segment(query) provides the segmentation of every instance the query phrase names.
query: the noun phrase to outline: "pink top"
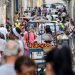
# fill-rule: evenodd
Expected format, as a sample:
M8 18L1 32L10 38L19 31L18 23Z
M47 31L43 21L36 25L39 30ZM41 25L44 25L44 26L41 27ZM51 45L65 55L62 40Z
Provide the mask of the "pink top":
M35 34L33 32L29 32L29 36L28 37L28 32L25 32L24 37L25 42L26 42L27 44L29 39L29 43L34 43L35 38Z

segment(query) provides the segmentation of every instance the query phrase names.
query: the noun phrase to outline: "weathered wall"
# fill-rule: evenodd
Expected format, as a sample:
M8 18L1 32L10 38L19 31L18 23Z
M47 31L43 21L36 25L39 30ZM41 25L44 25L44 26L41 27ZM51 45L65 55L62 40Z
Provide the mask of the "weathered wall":
M49 4L50 3L63 3L63 1L61 0L45 0L45 2Z

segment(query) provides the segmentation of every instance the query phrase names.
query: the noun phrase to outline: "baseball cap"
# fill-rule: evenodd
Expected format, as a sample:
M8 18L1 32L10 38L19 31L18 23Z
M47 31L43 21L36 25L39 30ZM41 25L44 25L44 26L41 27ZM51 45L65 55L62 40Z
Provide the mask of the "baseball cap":
M19 50L19 44L17 40L8 40L5 46L4 55L7 56L17 55Z

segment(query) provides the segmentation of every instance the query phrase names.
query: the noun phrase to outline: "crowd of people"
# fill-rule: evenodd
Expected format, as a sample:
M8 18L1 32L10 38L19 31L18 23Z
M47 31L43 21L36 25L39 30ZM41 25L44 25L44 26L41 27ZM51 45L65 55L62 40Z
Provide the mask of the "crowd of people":
M0 75L37 75L37 66L38 66L35 62L34 60L27 56L21 54L21 50L22 51L19 46L20 46L18 41L16 40L8 40L6 43L3 54L3 58L2 63L0 67ZM44 57L45 61L45 65L44 69L46 69L42 72L45 72L42 74L49 75L74 75L74 73L72 67L72 56L71 51L70 49L66 47L59 46L57 47L56 47L50 50L50 51L46 53Z
M59 32L62 31L63 31L66 36L70 36L68 35L73 32L74 28L74 23L70 17L69 17L65 8L61 10L59 9L58 8L56 13L55 11L55 15L57 15L57 17L55 17L51 14L53 13L47 13L47 9L45 7L43 10L43 14L42 16L42 11L40 7L38 8L36 7L32 10L31 15L32 19L27 19L25 15L24 14L22 20L19 16L19 12L18 14L17 12L14 18L14 25L13 27L9 18L7 18L6 22L6 26L3 26L3 24L0 25L0 75L37 75L36 70L37 72L37 65L34 60L30 58L29 45L29 44L40 43L48 43L52 45L54 45L54 43L53 41L55 36L52 31L49 25L42 25L40 23L37 29L36 25L37 27L36 23L31 23L31 24L28 22L39 20L47 20L51 22L52 21L56 21L59 26ZM57 46L59 47L56 47L52 49L47 53L46 53L44 58L45 60L45 74L48 75L74 75L74 73L72 69L72 57L70 49L66 47L61 46Z

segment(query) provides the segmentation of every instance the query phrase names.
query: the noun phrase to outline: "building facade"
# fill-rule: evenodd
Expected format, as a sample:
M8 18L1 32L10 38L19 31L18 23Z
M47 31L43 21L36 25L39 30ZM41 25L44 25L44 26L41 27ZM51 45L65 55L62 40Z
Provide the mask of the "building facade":
M6 26L6 8L8 1L9 0L0 0L0 24L4 24L2 25Z
M54 3L63 3L63 0L45 0L45 3L49 4Z
M11 21L13 23L13 17L14 17L16 11L17 12L18 11L20 14L21 17L25 10L29 8L34 8L36 6L40 7L43 4L43 2L45 2L45 0L0 0L0 11L4 11L4 13L0 12L0 16L1 18L0 18L0 22L1 22L0 24L2 23L2 18L5 17L5 18L8 17ZM3 14L4 16L1 15ZM2 17L1 16L2 16Z
M75 21L75 0L71 0L69 5L69 9L68 7L70 17Z
M71 3L71 14L72 20L73 18L75 22L75 0L72 0Z

